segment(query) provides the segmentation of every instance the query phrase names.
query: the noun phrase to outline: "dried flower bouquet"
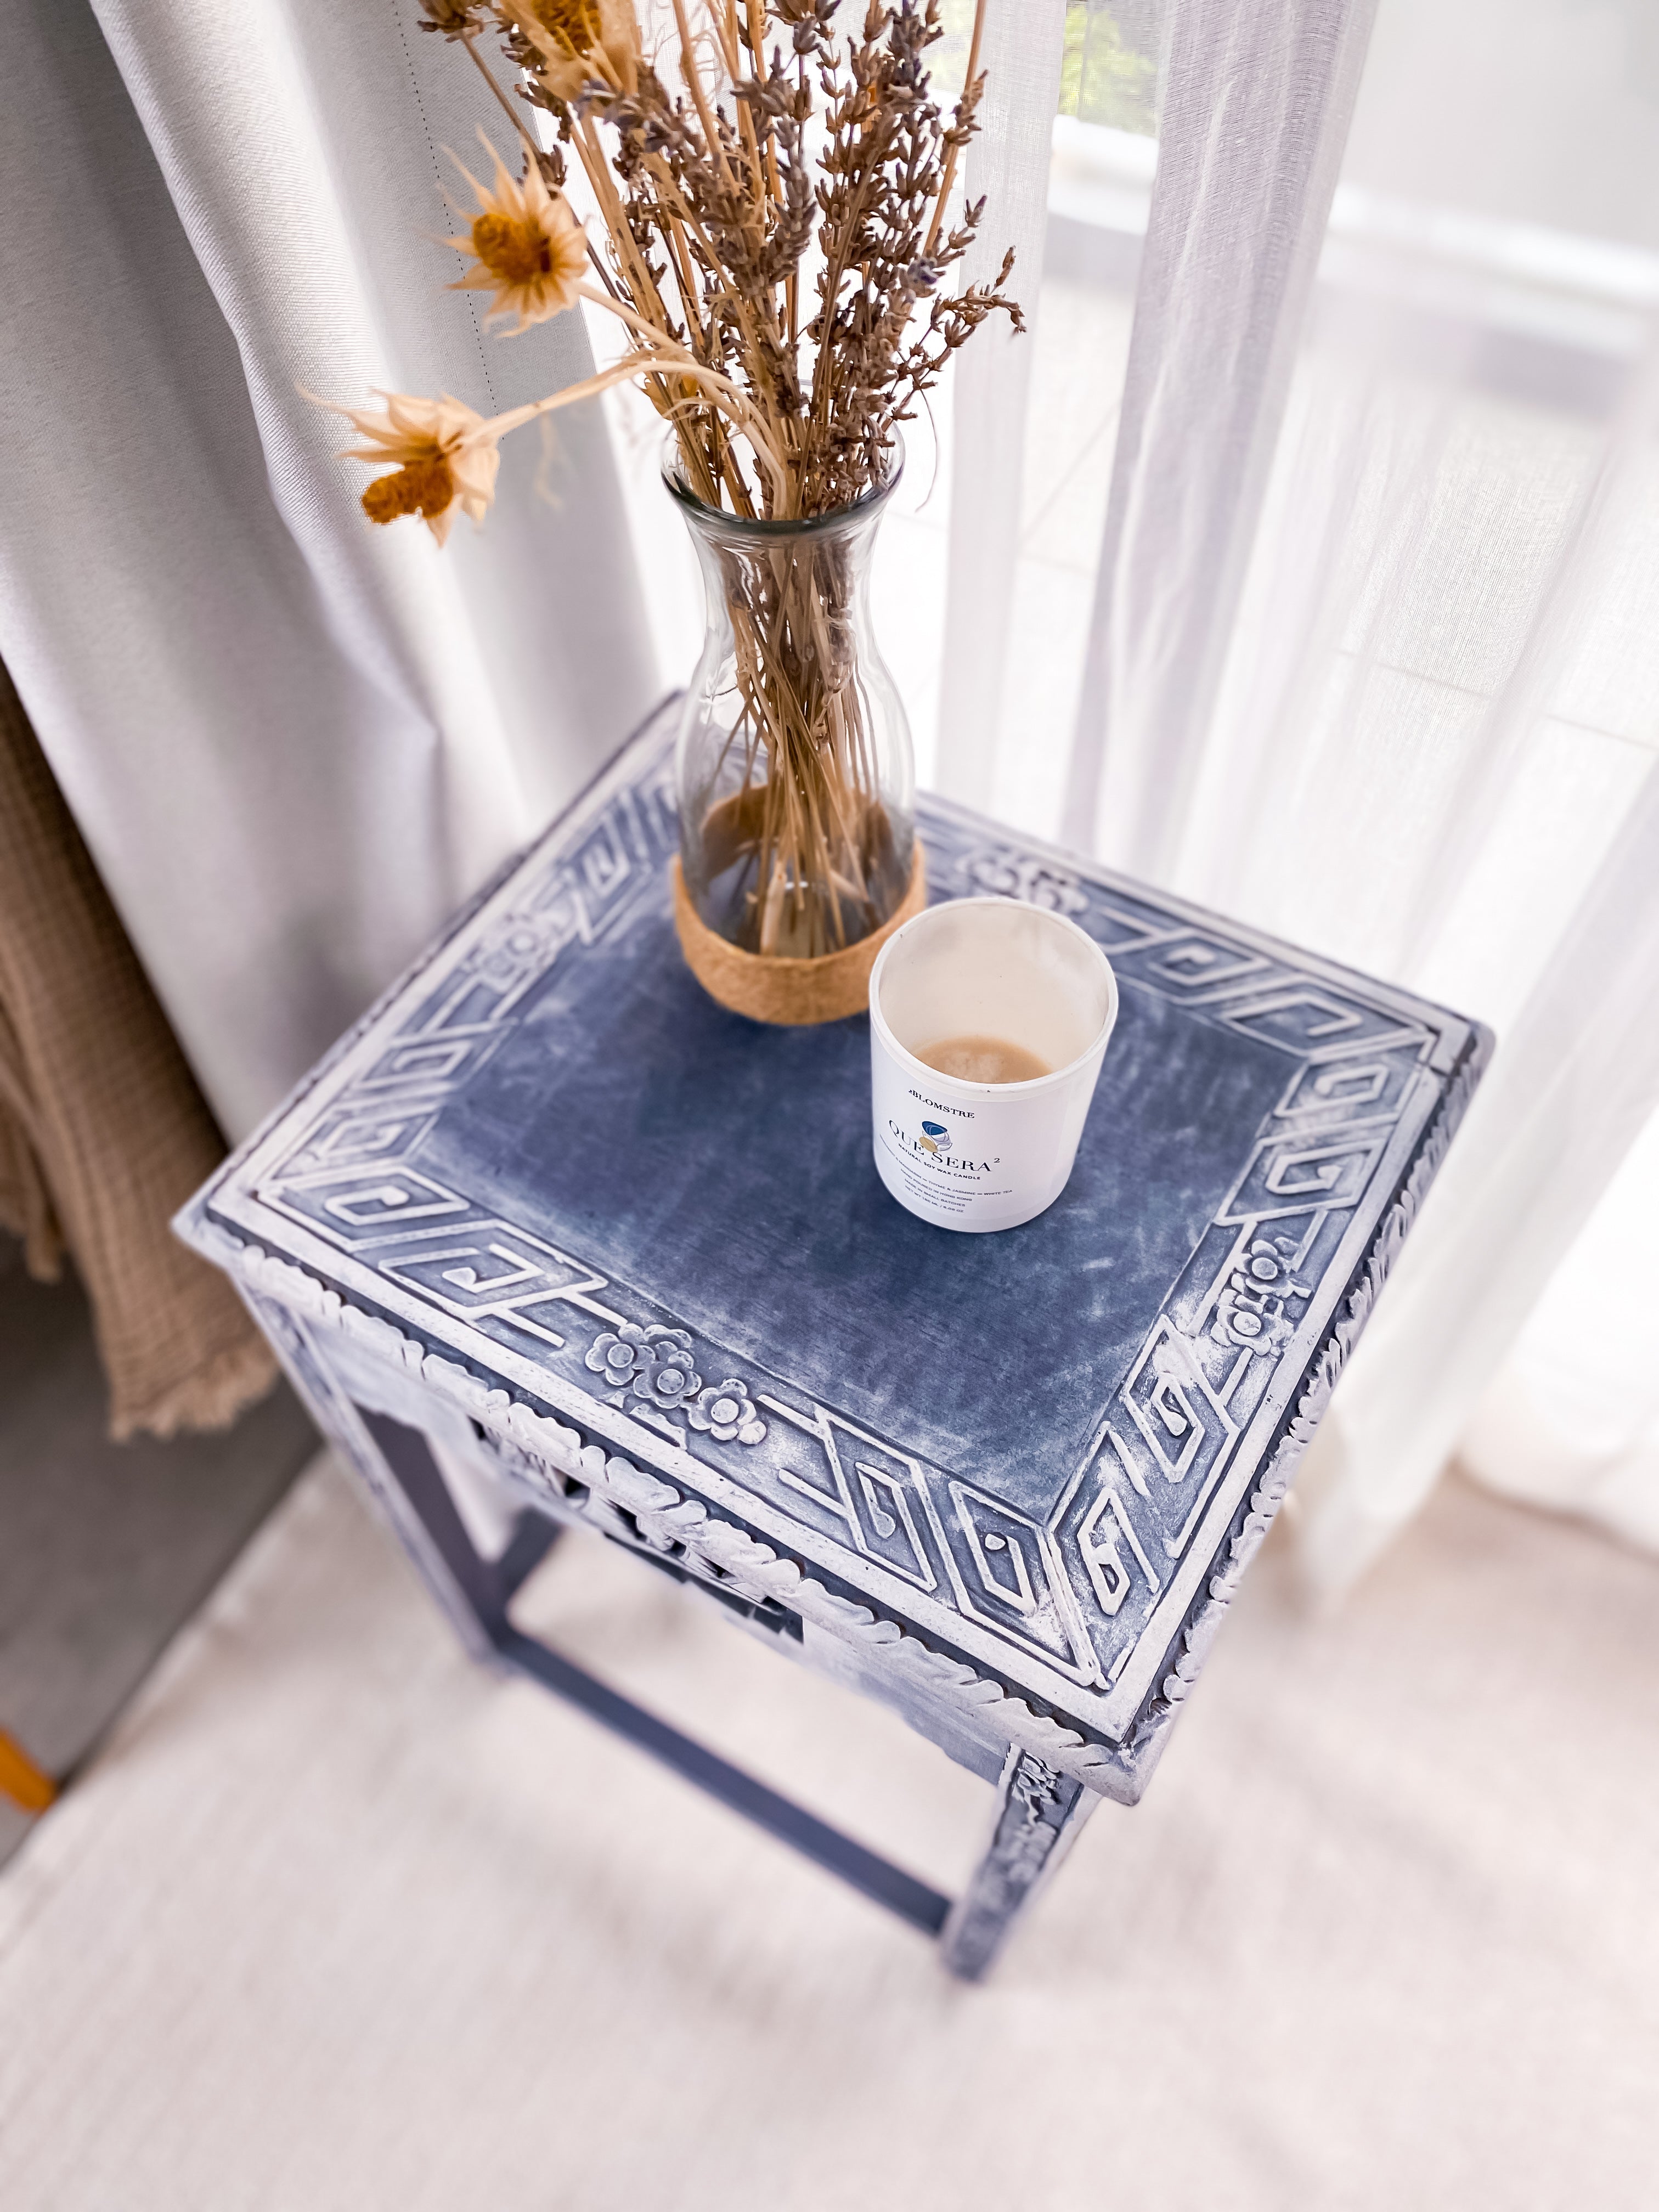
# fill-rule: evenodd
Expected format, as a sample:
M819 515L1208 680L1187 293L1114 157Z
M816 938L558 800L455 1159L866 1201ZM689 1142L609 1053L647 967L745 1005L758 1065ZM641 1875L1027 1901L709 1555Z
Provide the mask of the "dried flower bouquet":
M799 524L844 509L890 480L896 432L958 346L994 312L1022 320L1006 290L1012 252L993 285L945 289L984 212L955 199L957 173L984 88L977 63L985 0L977 0L963 92L947 115L933 94L926 57L944 33L939 1L773 0L429 0L425 27L459 43L488 81L522 142L521 175L496 158L489 184L468 177L478 210L456 246L470 257L458 283L492 295L490 312L520 331L583 301L622 321L627 350L610 368L532 404L484 419L455 400L385 396L380 410L344 410L367 441L353 453L385 468L362 497L374 522L418 514L441 543L459 507L480 519L493 496L499 440L507 430L624 380L637 382L674 433L682 489L741 522ZM744 894L724 927L748 951L817 957L879 929L906 887L891 884L892 827L884 818L856 653L853 568L829 532L804 560L786 547L727 562L723 583L735 639L741 712L731 741L744 766L714 836L746 862ZM574 163L605 231L602 251L577 219L564 194ZM500 33L519 95L509 99L478 49L485 33ZM523 102L550 118L535 135Z

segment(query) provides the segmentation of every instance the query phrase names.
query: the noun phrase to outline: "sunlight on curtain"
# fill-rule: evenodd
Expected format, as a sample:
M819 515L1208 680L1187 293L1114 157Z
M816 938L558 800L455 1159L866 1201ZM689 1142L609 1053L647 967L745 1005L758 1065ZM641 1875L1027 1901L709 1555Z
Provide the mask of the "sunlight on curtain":
M1659 1223L1659 1115L1651 1116L1595 1211L1538 1302L1462 1441L1462 1462L1490 1486L1536 1505L1587 1513L1632 1540L1659 1549L1659 1279L1651 1265L1652 1239Z
M1591 1223L1592 1212L1659 1094L1659 1062L1643 1012L1659 987L1659 848L1650 828L1659 702L1659 437L1650 314L1659 300L1659 51L1631 11L1595 23L1547 0L1500 13L1478 0L1431 12L1414 0L1383 0L1237 626L1171 876L1182 887L1333 954L1427 990L1492 1023L1501 1039L1492 1073L1304 1474L1315 1571L1334 1584L1356 1573L1421 1497L1467 1431L1469 1463L1507 1486L1653 1534L1659 1493L1640 1498L1659 1341L1632 1365L1594 1352L1645 1308L1645 1255L1659 1229L1659 1194L1637 1178ZM1596 1260L1551 1277L1580 1230ZM1505 1476L1508 1446L1525 1425L1529 1448Z

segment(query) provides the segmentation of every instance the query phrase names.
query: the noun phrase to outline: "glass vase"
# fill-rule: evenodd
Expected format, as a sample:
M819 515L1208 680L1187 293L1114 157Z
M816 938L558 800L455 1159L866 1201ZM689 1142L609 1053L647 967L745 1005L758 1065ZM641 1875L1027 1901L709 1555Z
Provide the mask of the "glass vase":
M898 480L903 454L896 441L884 483L848 507L804 520L748 520L708 506L692 491L672 441L662 474L690 528L706 585L708 634L683 708L676 758L682 866L686 895L705 927L740 951L763 958L814 959L844 952L884 929L910 894L915 862L914 758L907 714L870 627L869 580L876 531Z

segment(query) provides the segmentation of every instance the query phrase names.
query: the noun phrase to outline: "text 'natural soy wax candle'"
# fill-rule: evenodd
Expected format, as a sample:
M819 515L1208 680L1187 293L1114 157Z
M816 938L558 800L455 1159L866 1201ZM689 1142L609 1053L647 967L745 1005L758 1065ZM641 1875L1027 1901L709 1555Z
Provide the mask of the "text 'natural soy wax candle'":
M870 1002L875 1162L886 1188L910 1212L946 1229L986 1232L1014 1227L1037 1216L1058 1198L1070 1176L1119 1002L1115 979L1103 951L1070 919L1006 898L988 897L945 901L910 920L885 945L871 975Z

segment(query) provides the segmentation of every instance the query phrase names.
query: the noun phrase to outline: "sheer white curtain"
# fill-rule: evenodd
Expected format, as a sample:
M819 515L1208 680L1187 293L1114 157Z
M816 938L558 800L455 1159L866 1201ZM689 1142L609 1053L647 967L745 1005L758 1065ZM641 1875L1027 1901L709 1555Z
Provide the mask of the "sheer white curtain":
M1025 435L1036 332L1040 329L1050 144L1060 88L1066 0L1024 0L988 9L981 57L988 80L979 135L969 147L965 187L969 200L985 199L988 215L963 270L965 283L993 283L1008 247L1015 252L1014 290L1021 297L1027 329L1023 337L996 317L957 359L954 379L946 611L938 716L949 743L936 752L939 787L965 803L985 808L992 799L998 734L1003 717L1025 468Z
M1167 878L1192 805L1237 594L1251 547L1370 29L1371 0L1180 0L1172 8L1159 108L1159 143L1085 665L1066 827L1074 840L1151 878Z
M499 507L477 539L463 526L442 556L418 531L371 532L356 506L364 471L334 458L350 434L295 390L355 400L374 386L454 394L487 412L581 376L591 357L575 317L511 342L480 337L471 296L441 289L456 270L439 183L499 113L460 56L417 31L414 0L345 8L321 0L20 0L9 12L0 118L8 190L0 249L6 437L0 441L0 651L205 1091L233 1134L260 1115L487 872L611 750L659 689L601 416L564 415L538 491L535 466L504 465Z
M1501 1047L1482 1094L1335 1401L1302 1482L1309 1562L1333 1588L1359 1572L1459 1449L1489 1480L1651 1538L1659 1528L1652 1437L1659 1342L1635 1329L1659 1222L1652 1171L1626 1170L1622 1213L1595 1212L1659 1097L1659 783L1652 771L1659 726L1659 425L1648 316L1659 295L1659 56L1632 9L1594 26L1552 0L1507 9L1382 0L1351 140L1342 144L1370 9L1334 0L1241 10L1172 0L1160 101L1158 156L1071 773L1072 830L1120 862L1329 952L1427 989L1496 1023ZM1596 1355L1608 1332L1638 1359Z
M1471 8L1448 56L1447 21L1382 0L1379 38L1271 493L1196 787L1169 863L1174 880L1295 935L1465 1005L1497 1024L1501 1049L1453 1156L1335 1401L1303 1482L1309 1558L1320 1580L1338 1587L1364 1566L1466 1437L1478 1471L1510 1481L1493 1435L1525 1374L1500 1375L1506 1355L1659 1098L1659 1060L1649 1009L1659 984L1659 790L1652 774L1659 684L1650 616L1659 550L1659 418L1644 306L1656 265L1637 248L1653 198L1547 195L1509 149L1565 129L1587 167L1605 168L1623 92L1614 50L1578 78L1576 114L1553 69L1504 72L1496 19ZM1605 1514L1580 1432L1533 1425L1532 1494ZM1460 113L1466 167L1455 174L1443 144L1413 141L1422 85L1462 63L1491 106ZM1603 1380L1602 1431L1651 1417L1632 1376L1619 1414ZM1613 230L1583 239L1537 221L1559 210ZM1571 1362L1534 1340L1533 1371L1564 1381ZM1617 1273L1587 1291L1604 1319L1620 1304ZM1570 33L1566 12L1536 7L1530 29ZM1413 195L1450 186L1474 198L1448 209ZM1626 1480L1619 1526L1638 1528Z

